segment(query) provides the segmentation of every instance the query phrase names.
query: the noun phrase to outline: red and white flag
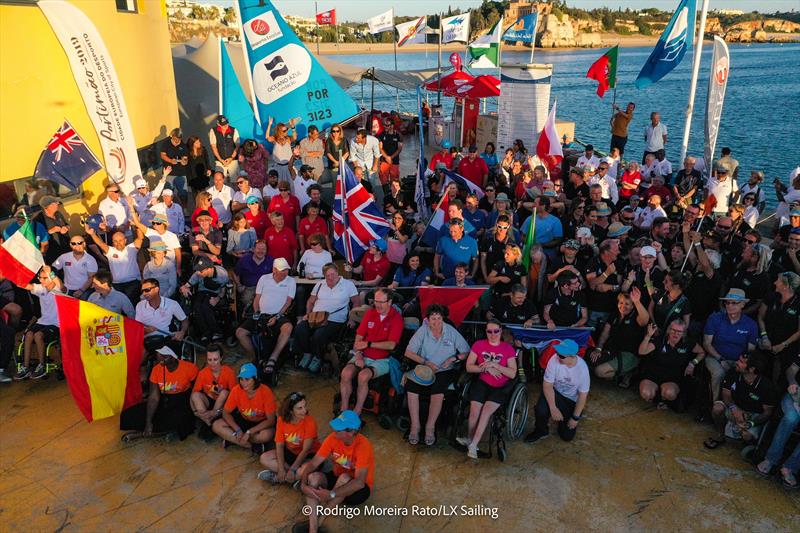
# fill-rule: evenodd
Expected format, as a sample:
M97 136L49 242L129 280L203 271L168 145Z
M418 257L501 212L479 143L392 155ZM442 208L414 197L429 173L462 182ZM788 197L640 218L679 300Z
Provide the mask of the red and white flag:
M460 326L463 321L480 299L484 292L489 289L485 287L464 287L466 288L425 286L418 288L418 294L421 308L424 314L428 306L435 303L440 304L448 308L449 312L449 317L456 326Z
M563 158L563 153L561 144L556 127L556 115L557 101L555 101L548 116L537 143L536 153L540 160L547 166L549 171L552 172L560 165Z
M322 25L336 25L336 17L335 8L321 13L316 13L316 20L317 24Z

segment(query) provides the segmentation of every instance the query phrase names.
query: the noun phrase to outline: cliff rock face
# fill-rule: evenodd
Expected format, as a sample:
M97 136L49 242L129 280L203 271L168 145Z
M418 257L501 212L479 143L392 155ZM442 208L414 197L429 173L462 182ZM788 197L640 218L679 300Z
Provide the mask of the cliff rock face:
M768 32L791 33L795 33L800 32L800 24L786 20L774 19L766 19L763 24L763 29Z
M724 30L720 22L719 18L715 17L708 17L706 21L706 25L705 32L715 34L722 35L724 34Z
M598 47L602 45L601 39L601 35L598 31L598 33L580 33L576 35L575 46L582 47Z
M563 22L555 16L551 14L546 16L542 28L543 30L538 37L538 45L543 48L562 47L570 47L576 45L575 37L572 24L568 16L564 16Z
M584 19L580 18L571 21L573 28L573 33L577 36L579 32L597 33L601 33L603 30L602 21L598 19L599 20L589 19Z

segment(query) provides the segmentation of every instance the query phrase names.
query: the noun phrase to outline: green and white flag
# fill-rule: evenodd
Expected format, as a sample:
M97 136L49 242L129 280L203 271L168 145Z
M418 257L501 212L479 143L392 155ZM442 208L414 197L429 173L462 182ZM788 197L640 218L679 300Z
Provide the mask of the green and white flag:
M501 17L488 33L479 37L468 46L469 55L471 59L470 66L474 68L497 68L499 65L499 57L503 18Z

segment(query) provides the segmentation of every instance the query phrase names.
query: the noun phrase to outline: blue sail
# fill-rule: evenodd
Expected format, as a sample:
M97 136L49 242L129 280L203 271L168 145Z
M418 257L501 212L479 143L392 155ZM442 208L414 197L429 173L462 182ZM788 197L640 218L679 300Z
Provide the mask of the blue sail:
M226 116L232 126L238 130L242 139L252 138L262 143L266 142L264 133L256 118L252 107L246 96L238 79L224 42L220 39L220 93L221 113Z
M261 124L266 129L270 116L274 124L278 122L286 123L290 120L301 121L298 127L298 137L305 136L308 126L315 125L322 131L334 123L345 121L360 113L356 103L321 66L284 20L270 0L237 0L235 4L242 27L243 43L256 101L256 109Z
M696 12L696 0L681 0L676 10L635 81L636 88L642 89L660 80L675 68L681 61L685 55L693 47Z

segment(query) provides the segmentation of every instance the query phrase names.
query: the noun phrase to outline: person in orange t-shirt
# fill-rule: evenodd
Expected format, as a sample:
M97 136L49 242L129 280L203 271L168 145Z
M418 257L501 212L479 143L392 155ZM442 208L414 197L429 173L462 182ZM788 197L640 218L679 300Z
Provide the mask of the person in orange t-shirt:
M336 418L331 421L330 425L334 432L328 435L312 460L304 464L298 472L301 480L301 489L306 497L306 509L310 508L309 521L296 524L294 530L308 529L313 532L317 531L325 517L317 513L317 506L334 507L340 504L355 506L364 503L370 496L374 481L375 461L372 445L366 437L359 433L362 421L354 411L345 410ZM317 470L328 458L333 464L333 473L324 473Z
M266 443L272 440L275 431L276 409L274 394L266 385L258 384L256 366L251 363L246 363L240 368L238 376L239 384L232 389L225 404L221 418L215 421L212 426L212 430L223 439L223 447L233 444L246 448L250 448L256 453L264 453Z
M299 468L305 462L319 449L317 426L314 419L308 412L307 400L304 394L299 392L292 392L283 400L277 423L275 437L276 449L268 451L261 455L260 462L266 469L257 474L259 479L273 483L293 483L298 479L297 474Z
M124 410L120 416L120 430L133 430L123 436L123 443L140 438L175 433L183 440L194 431L194 418L190 404L190 397L192 385L198 374L198 368L192 363L180 360L175 352L166 345L156 350L157 364L153 367L150 377L151 385L147 400Z
M204 424L201 428L199 434L205 441L213 437L213 433L210 428L215 420L221 417L223 408L230 392L237 384L236 376L232 368L221 363L222 358L221 348L218 344L211 344L207 347L206 360L206 366L199 373L194 385L191 396L191 405L194 413Z

